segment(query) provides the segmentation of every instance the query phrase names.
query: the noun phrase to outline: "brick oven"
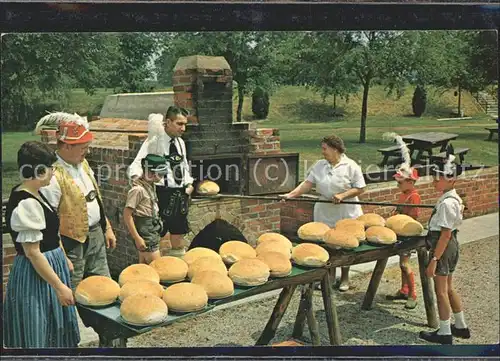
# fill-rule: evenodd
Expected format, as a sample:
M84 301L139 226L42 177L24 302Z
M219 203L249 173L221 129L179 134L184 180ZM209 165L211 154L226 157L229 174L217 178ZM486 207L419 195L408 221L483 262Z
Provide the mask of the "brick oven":
M216 181L221 188L221 193L246 194L265 194L281 192L294 188L297 178L298 154L286 154L280 151L278 130L254 131L247 122L233 123L233 79L230 67L224 57L191 56L180 58L174 69L173 79L175 104L190 110L189 122L185 136L187 152L191 165L193 177L198 181L209 179Z
M247 122L233 123L233 81L230 66L223 57L195 56L179 58L174 70L173 77L174 103L189 110L188 125L184 137L193 176L197 182L206 179L215 180L221 188L221 193L240 194L267 194L284 193L294 188L298 180L298 153L285 153L280 150L279 129L258 128ZM95 137L87 158L99 181L106 211L116 233L118 242L116 250L109 252L108 259L112 275L117 276L127 266L138 261L133 239L128 234L122 220L122 216L129 184L126 174L127 167L132 162L147 134L147 120L123 118L102 117L90 124ZM189 219L192 230L186 237L188 242L203 228L217 218L222 218L239 228L251 244L263 232L280 230L280 219L281 206L279 202L242 199L204 200L193 199L190 209ZM48 142L54 141L55 131L45 131L41 138ZM166 251L167 243L161 245L161 250Z

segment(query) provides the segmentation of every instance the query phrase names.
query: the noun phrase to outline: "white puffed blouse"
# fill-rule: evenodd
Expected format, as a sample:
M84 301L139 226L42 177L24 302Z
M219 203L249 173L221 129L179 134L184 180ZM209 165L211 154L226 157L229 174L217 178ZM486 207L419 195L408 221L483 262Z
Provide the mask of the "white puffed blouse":
M13 231L18 232L16 242L22 243L31 242L38 242L43 239L43 235L41 231L46 228L46 224L43 207L41 205L35 198L28 198L20 201L17 207L13 210L10 222L11 228Z

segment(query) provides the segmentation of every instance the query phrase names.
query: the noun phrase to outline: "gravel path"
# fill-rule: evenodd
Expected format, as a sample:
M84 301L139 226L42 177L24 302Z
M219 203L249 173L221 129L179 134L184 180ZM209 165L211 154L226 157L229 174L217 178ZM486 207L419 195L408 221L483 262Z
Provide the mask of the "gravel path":
M418 306L413 310L405 310L403 301L390 302L385 300L385 294L395 291L399 285L399 267L387 268L381 283L371 311L364 311L360 308L371 274L364 274L352 280L354 288L344 293L335 292L339 321L341 325L342 341L344 345L359 345L428 344L417 337L420 330L428 330L422 296L418 294ZM210 313L141 335L128 340L128 347L175 347L212 346L253 346L265 326L278 296ZM499 251L499 240L497 236L484 240L470 243L462 246L460 260L455 276L455 285L464 302L466 320L472 332L472 338L468 340L455 339L454 344L497 344L499 340ZM296 291L272 343L279 342L290 339L299 301L299 292ZM316 291L313 298L315 314L320 326L321 345L329 345L328 335L320 291ZM418 265L415 258L411 263L414 270L418 275ZM307 326L304 333L304 342L310 342ZM420 292L420 283L417 275L418 285ZM87 346L97 346L95 343Z

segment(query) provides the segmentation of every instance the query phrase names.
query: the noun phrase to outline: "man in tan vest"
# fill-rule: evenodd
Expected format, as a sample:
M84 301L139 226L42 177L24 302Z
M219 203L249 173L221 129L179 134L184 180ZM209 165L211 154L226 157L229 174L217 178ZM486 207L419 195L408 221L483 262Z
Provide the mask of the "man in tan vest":
M58 160L55 165L54 173L49 186L42 188L41 191L53 208L57 210L60 220L60 233L63 245L67 255L72 264L71 284L73 291L83 278L92 275L110 276L107 259L106 248L116 248L116 238L109 221L105 215L101 195L93 172L85 158L93 137L86 119L76 114L58 113L50 114L42 119L39 124L48 119L58 123L57 140L57 153Z

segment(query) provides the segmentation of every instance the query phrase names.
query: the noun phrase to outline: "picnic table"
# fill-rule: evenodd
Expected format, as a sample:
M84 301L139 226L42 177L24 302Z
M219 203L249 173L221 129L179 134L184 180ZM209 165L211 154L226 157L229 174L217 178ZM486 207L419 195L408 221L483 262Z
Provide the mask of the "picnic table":
M426 160L432 161L445 159L446 155L446 148L451 141L457 139L459 135L458 134L439 132L420 132L402 136L403 141L406 143L410 151L410 156L412 159L412 165L417 164L425 164ZM398 145L378 150L380 152L384 155L384 158L380 165L384 166L388 164L388 160L390 156L401 158L401 153ZM468 148L455 148L454 153L459 159L462 164L465 156L470 149ZM440 148L438 153L434 153L434 148ZM398 162L401 163L402 159L398 159ZM414 157L415 152L416 152L416 156Z
M499 130L498 125L495 127L485 127L485 129L489 131L489 134L487 140L492 142L494 134L498 134L497 135L498 138Z
M427 324L431 327L438 327L437 314L431 285L432 281L425 276L425 268L428 262L428 252L425 247L425 233L419 236L400 238L396 244L385 246L362 244L353 250L339 250L323 244L330 254L329 262L322 268L307 268L294 265L291 274L284 278L275 278L260 286L250 287L242 287L236 286L233 296L219 300L210 300L208 306L200 311L183 314L170 313L166 321L158 325L153 326L139 327L127 324L120 318L119 303L99 308L77 305L80 316L85 326L93 328L99 335L99 347L126 347L127 338L148 332L157 327L165 327L178 321L193 317L215 309L222 304L226 304L255 295L278 289L282 289L268 322L257 341L255 345L267 345L273 338L284 314L297 287L301 286L301 296L292 336L298 339L303 335L306 319L313 345L319 345L320 341L317 322L312 309L312 296L315 284L320 282L330 344L335 345L341 345L341 334L337 314L335 299L332 289L331 269L334 267L349 266L362 263L377 261L366 293L361 308L366 309L372 308L375 295L389 257L396 255L403 251L417 250L422 289L427 317ZM294 242L301 243L300 239Z

